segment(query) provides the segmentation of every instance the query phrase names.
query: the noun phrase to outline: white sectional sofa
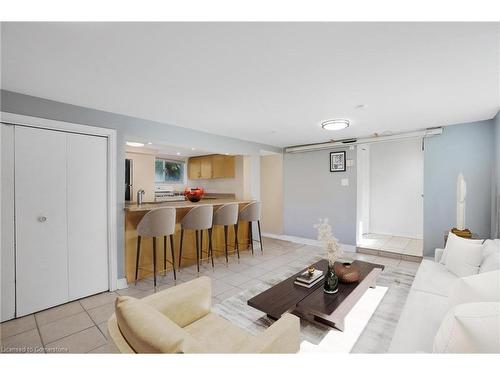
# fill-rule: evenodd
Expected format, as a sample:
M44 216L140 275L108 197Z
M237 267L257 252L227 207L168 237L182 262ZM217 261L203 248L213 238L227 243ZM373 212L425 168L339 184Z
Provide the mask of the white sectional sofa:
M461 302L481 302L483 305L466 306L468 310L476 308L484 311L484 307L495 310L500 310L500 273L499 268L500 240L486 240L482 246L488 250L483 252L483 256L477 275L473 277L461 278L452 272L441 262L444 249L436 249L434 261L426 259L422 261L415 278L392 340L389 352L394 353L430 353L436 350L435 338L438 333L442 336L446 327L441 328L444 318L451 319L448 315L457 303L457 295L460 302L462 290L467 289L468 296ZM498 349L500 353L500 338L489 336L489 346L487 350L491 351L491 340L493 340L493 349L498 339ZM461 345L472 351L482 351L479 349L470 347L472 340L463 335L461 340L468 341L467 346ZM460 350L446 342L444 351ZM460 284L471 281L476 284L473 288L467 288ZM500 315L494 318L497 323L496 334L500 331ZM492 286L483 287L485 281ZM449 335L455 335L457 340L457 332L453 332ZM474 296L474 290L480 291ZM477 285L480 280L483 284ZM486 292L486 298L483 292Z

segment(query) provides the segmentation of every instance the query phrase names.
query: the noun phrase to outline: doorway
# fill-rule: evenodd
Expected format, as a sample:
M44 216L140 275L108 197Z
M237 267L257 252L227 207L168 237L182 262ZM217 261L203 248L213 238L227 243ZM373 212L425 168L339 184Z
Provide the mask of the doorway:
M357 150L358 170L358 180L357 245L361 250L365 249L408 256L422 257L423 253L423 161L422 138L374 143L367 145L359 145Z

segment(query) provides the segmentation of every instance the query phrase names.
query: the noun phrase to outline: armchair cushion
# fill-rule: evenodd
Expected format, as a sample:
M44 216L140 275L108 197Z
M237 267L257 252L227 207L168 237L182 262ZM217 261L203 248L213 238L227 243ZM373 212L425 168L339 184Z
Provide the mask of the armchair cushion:
M140 353L177 353L194 352L198 351L195 341L190 335L167 317L157 310L142 301L131 297L121 296L116 299L115 306L115 313L119 329L123 337L134 351Z
M205 276L187 282L151 295L144 298L143 301L147 303L166 316L172 321L182 328L204 317L210 312L212 300L211 283L211 279Z

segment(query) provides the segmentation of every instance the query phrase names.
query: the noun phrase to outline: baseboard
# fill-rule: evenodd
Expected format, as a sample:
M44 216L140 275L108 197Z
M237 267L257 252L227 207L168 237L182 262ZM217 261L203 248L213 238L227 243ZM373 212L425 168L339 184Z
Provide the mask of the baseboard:
M269 233L262 233L262 236L275 239L296 243L313 246L322 246L321 241L313 239L306 238L295 236L285 235L281 235ZM352 245L344 244L340 243L343 252L356 252L356 246Z
M117 290L124 289L128 288L128 283L126 278L120 278L122 279L118 279L116 284Z

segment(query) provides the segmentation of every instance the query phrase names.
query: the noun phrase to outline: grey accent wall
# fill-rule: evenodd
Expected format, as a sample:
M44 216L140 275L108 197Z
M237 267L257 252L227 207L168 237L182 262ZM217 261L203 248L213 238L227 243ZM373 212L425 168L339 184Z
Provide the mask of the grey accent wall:
M500 238L500 111L493 120L494 134L494 156L493 175L492 198L492 224L491 235L496 238Z
M433 256L435 248L443 247L443 233L456 225L456 181L459 173L463 172L467 185L466 226L483 238L489 238L491 229L491 192L494 143L493 138L493 120L477 122L444 127L443 135L425 138L424 165L424 256Z
M117 130L117 195L118 201L117 214L118 274L119 278L124 276L124 214L124 180L125 140L134 137L144 140L150 140L171 145L190 146L202 149L216 150L233 153L250 155L252 162L252 193L254 198L258 198L260 189L260 151L264 150L281 153L281 148L245 141L230 137L220 136L162 123L63 103L9 91L0 90L0 111L18 114L113 129Z
M327 217L332 225L334 234L343 244L356 245L356 201L357 197L356 178L356 151L345 149L347 158L354 160L354 167L347 167L347 172L329 172L329 155L332 150L318 151L284 155L284 234L309 238L316 238L316 231L312 226L321 218ZM341 186L341 178L349 178L349 186Z

